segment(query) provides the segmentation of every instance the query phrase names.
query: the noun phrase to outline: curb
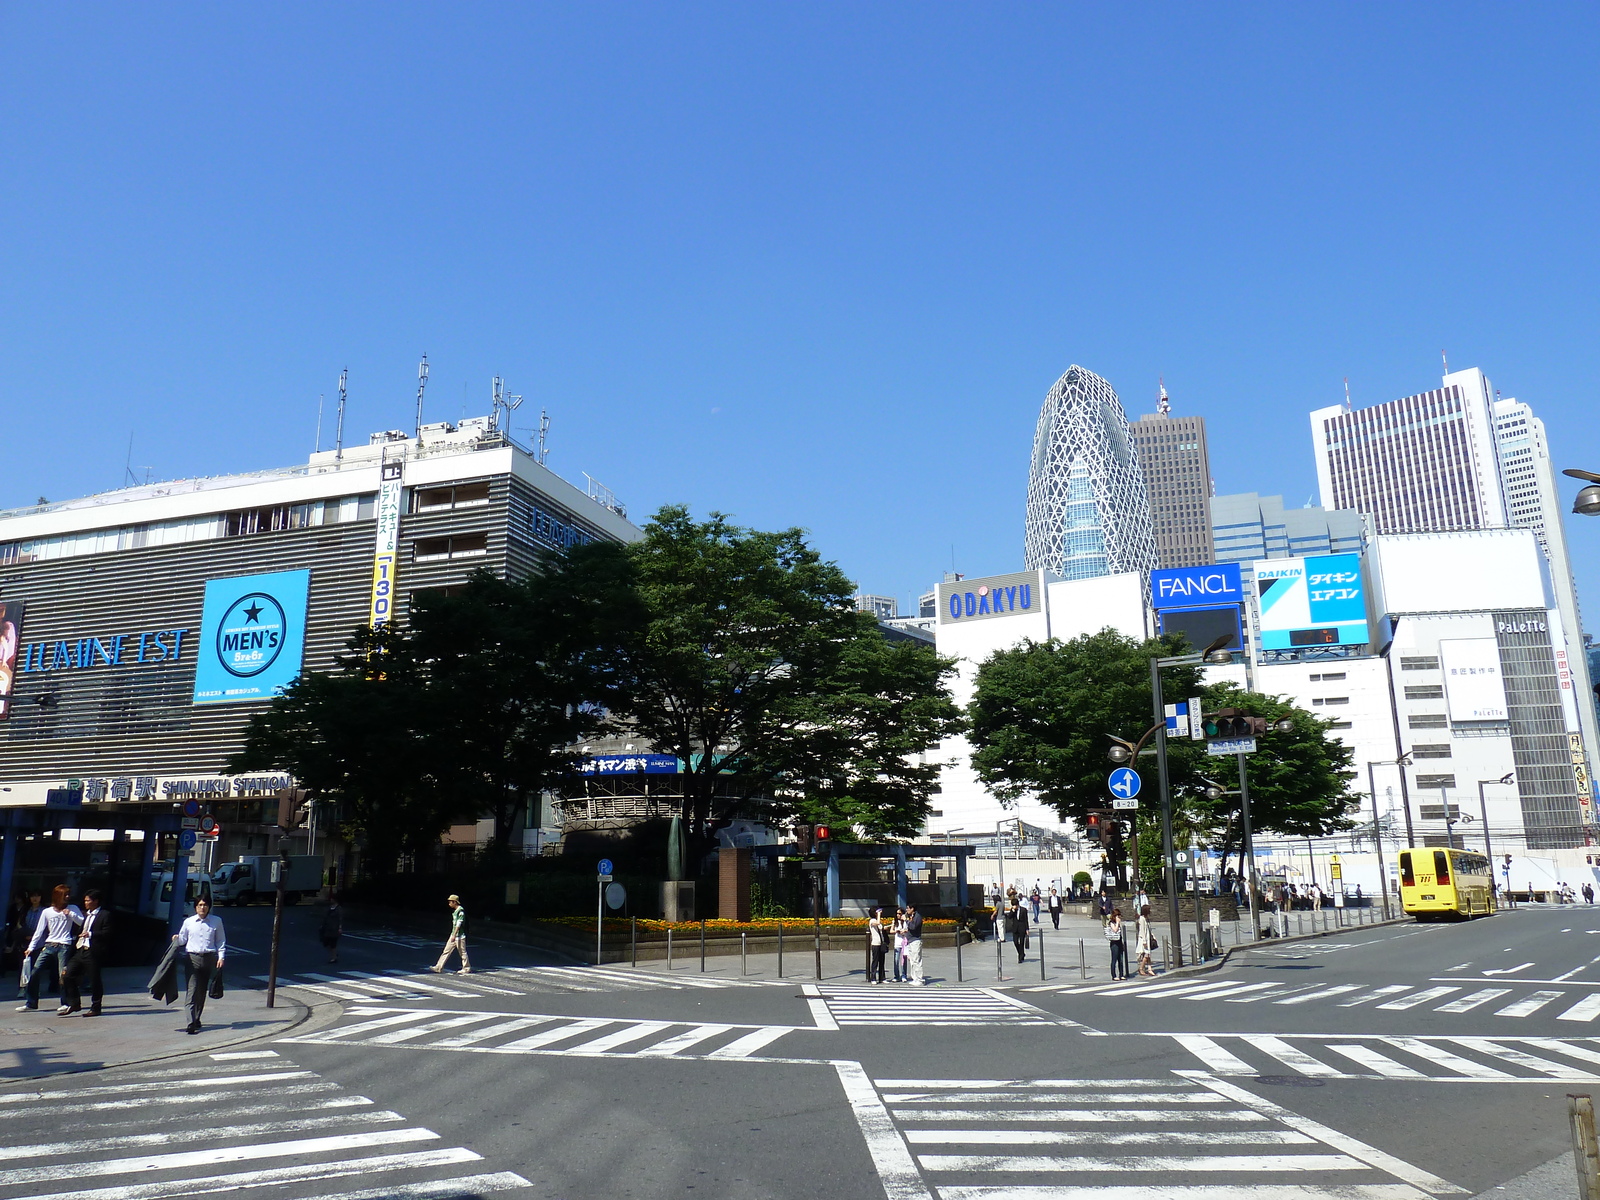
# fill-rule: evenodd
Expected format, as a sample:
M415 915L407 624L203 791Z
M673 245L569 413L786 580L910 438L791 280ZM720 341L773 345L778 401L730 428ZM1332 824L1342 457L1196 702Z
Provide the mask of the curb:
M183 1050L136 1059L56 1071L30 1076L18 1076L0 1081L0 1088L17 1083L44 1080L170 1061L219 1051L277 1038L301 1027L314 1015L313 1007L291 997L283 998L301 1011L290 1023L267 1033L255 1033L229 1041L189 1047ZM265 995L264 989L261 993L264 1003Z

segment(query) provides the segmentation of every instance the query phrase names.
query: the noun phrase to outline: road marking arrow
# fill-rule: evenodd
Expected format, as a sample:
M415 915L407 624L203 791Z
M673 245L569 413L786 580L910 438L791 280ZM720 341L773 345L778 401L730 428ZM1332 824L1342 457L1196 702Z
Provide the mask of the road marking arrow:
M1530 967L1535 964L1530 962L1526 962L1518 966L1511 968L1486 970L1482 973L1487 976L1505 975L1515 973Z

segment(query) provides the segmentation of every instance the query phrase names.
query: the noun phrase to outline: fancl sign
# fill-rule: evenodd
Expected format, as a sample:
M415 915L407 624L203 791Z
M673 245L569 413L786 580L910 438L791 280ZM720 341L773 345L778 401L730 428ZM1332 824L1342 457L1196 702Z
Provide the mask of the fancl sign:
M1240 565L1236 563L1152 570L1150 578L1153 607L1158 610L1170 610L1184 608L1211 608L1243 603Z
M1043 612L1042 574L1036 570L974 580L963 580L938 584L938 618L941 625L980 619L1026 614L1039 614Z

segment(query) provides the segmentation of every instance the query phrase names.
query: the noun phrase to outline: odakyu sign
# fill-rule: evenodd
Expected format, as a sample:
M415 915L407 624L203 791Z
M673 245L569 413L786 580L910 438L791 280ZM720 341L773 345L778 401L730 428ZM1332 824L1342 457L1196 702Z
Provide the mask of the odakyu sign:
M974 580L961 580L938 584L938 618L941 625L1007 616L1043 613L1042 575L1037 571L1028 571Z
M270 700L298 676L301 670L310 573L304 570L210 580L206 585L201 630L196 649L197 660L193 701L196 705Z

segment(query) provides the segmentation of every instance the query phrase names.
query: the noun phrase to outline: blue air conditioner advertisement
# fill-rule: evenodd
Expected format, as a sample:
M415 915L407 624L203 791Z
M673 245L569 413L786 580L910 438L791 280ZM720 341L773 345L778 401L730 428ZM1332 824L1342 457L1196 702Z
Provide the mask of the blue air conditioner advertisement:
M1266 650L1297 650L1333 646L1364 645L1370 642L1359 554L1345 554L1302 558L1259 560L1254 563L1262 647Z
M194 704L217 704L271 700L301 672L310 572L304 570L210 580L206 586L193 697Z

